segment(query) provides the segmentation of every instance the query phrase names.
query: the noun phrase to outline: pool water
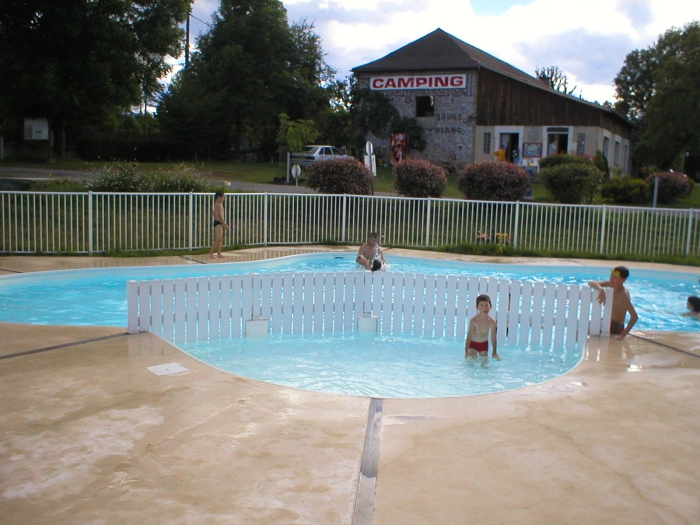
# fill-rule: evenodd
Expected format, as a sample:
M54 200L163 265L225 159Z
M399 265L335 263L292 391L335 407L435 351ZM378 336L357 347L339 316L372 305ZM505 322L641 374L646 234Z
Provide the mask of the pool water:
M498 349L503 361L491 361L488 367L470 366L464 358L464 340L432 339L399 335L371 336L359 334L297 336L276 334L264 339L227 339L181 343L180 347L195 357L222 370L255 379L298 388L349 395L407 398L461 396L503 391L542 382L566 373L581 360L582 346L547 348L535 345L520 347L501 343ZM0 276L0 321L32 324L126 326L126 283L130 280L170 279L219 275L279 272L356 272L355 252L310 254L247 263L71 270ZM670 331L694 331L700 329L698 320L681 316L688 295L700 295L699 274L633 270L627 284L640 318L635 328ZM389 256L390 271L415 274L458 275L576 284L607 278L608 268L467 263Z
M311 272L356 271L355 253L322 253L286 257L278 259L245 263L71 270L0 276L0 321L34 324L110 326L126 326L126 282L130 280L143 280L251 273L280 272ZM679 316L685 309L687 295L700 295L699 274L642 270L633 270L626 284L640 318L635 329L674 331L698 331L700 324L696 319ZM389 256L390 272L477 276L573 284L582 284L592 279L606 279L609 269L577 266L540 266L452 262L393 256Z
M389 398L419 398L464 396L505 391L546 381L567 372L581 360L582 345L570 348L517 347L499 343L498 352L503 361L491 360L486 368L468 364L464 358L464 342L451 339L429 339L410 337L353 335L343 336L296 336L275 334L267 339L232 339L178 344L189 354L219 369L254 379L307 390L349 395Z

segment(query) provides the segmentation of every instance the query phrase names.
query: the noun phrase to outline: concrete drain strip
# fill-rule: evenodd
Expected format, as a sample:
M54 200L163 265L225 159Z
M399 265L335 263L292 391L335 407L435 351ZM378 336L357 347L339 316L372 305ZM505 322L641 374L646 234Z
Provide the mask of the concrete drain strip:
M22 273L26 273L24 272L15 270L4 268L0 268L1 271L5 271L13 273L21 274Z
M86 344L128 335L127 333L121 333L112 335L67 343L58 345L19 352L0 356L0 359L4 359L38 353L63 348Z
M383 399L372 398L369 409L368 422L359 479L352 525L371 525L373 517L373 509L375 496L382 422Z
M181 256L181 258L187 260L200 264L206 264L206 262L200 261L188 256Z
M633 334L629 334L636 338L653 344L685 354L696 358L700 358L700 355L681 349L662 343L653 340L648 338Z

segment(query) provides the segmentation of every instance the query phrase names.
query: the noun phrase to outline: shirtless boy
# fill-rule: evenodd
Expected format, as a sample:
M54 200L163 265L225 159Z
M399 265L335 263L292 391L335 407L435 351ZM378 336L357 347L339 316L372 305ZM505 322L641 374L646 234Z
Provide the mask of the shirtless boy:
M378 244L378 234L373 232L369 234L367 242L360 247L357 255L356 262L371 271L379 271L385 262L383 254Z
M478 313L470 319L465 347L465 358L468 358L471 365L478 357L481 357L481 367L487 366L489 360L488 353L488 339L490 334L492 348L492 357L500 362L500 357L497 353L496 328L496 321L488 315L492 307L491 301L489 295L479 295L476 300L476 304Z
M223 202L225 195L222 191L217 191L215 194L215 203L212 210L214 234L214 241L209 253L209 258L219 258L223 257L221 250L222 246L223 231L228 230L228 226L224 220L224 213Z
M613 289L613 299L611 319L610 334L615 336L616 340L622 340L630 331L638 319L637 314L631 302L629 291L624 287L624 283L629 275L629 270L623 266L617 266L611 270L610 278L606 281L591 281L587 284L598 292L598 303L605 304L605 292L604 288L609 287ZM625 327L625 319L628 312L630 316L629 322Z
M700 320L700 297L694 296L690 296L687 298L687 302L686 306L689 311L680 315L693 317Z

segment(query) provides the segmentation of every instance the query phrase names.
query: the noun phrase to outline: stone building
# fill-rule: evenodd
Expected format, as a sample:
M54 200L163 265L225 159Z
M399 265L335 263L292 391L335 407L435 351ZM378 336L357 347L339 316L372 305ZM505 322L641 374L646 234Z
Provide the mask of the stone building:
M445 163L459 167L475 162L494 159L494 153L502 146L509 161L537 166L540 158L559 152L594 155L597 149L605 155L611 167L629 173L632 125L626 118L609 108L551 89L546 81L535 78L441 30L437 30L377 60L352 69L360 87L382 92L402 117L415 117L424 129L428 146L422 151L411 151L411 157L424 158L438 164ZM376 147L389 148L389 138L370 135L366 136Z

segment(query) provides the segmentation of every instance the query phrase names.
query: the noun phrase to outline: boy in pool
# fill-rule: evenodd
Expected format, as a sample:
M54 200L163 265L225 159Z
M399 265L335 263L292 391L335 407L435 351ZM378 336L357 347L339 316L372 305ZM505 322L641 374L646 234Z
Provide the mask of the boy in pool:
M613 299L610 332L618 340L622 340L630 331L638 319L637 314L632 304L629 292L624 286L624 284L629 275L629 270L623 266L617 266L611 270L610 278L606 281L591 281L587 284L598 292L598 303L605 304L605 292L604 288L609 287L613 289ZM628 312L630 316L629 323L625 326L625 319Z
M356 262L372 272L381 270L385 262L382 250L381 249L378 244L379 236L377 232L373 232L368 235L367 242L359 248Z
M700 297L694 296L689 296L687 299L687 304L686 306L689 311L684 313L680 315L693 317L696 319L700 320Z
M489 295L479 295L476 300L476 304L478 313L470 319L467 336L465 344L465 357L471 365L479 357L481 357L481 366L486 367L489 361L488 352L488 340L490 332L492 348L492 357L500 362L500 357L497 353L496 328L496 321L488 315L492 307L491 301Z
M209 258L222 258L223 256L221 251L222 247L223 230L228 230L228 226L224 220L224 212L223 203L225 195L222 191L217 191L215 194L215 203L212 210L214 234L214 241L209 253Z

